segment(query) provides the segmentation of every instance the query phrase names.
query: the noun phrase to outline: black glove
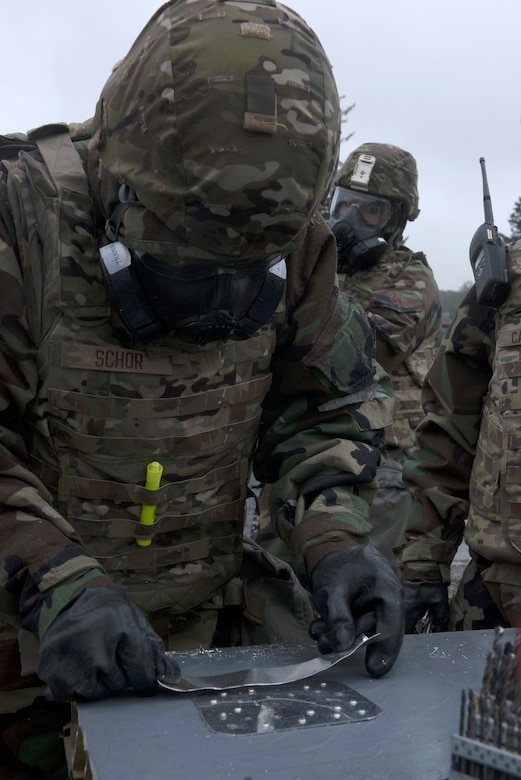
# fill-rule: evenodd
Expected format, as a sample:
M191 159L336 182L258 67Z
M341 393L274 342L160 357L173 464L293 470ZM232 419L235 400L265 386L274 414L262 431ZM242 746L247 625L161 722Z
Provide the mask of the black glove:
M376 548L368 544L346 548L326 555L315 568L311 577L312 591L316 607L321 617L311 623L310 634L318 643L318 648L323 653L347 651L360 633L370 634L380 632L380 638L366 647L365 667L371 676L380 677L389 671L397 658L402 644L404 615L402 579L399 570Z
M445 631L449 617L448 594L448 586L440 581L416 580L404 580L405 619L405 633L409 634L414 633L418 622L427 614L429 621L429 631L434 632Z
M165 654L162 640L153 630L143 613L131 602L122 589L108 586L95 586L85 589L54 619L41 640L38 675L47 685L54 700L63 701L75 698L99 699L130 686L140 695L153 695L156 690L156 678L162 675L174 680L179 679L180 673L177 664Z

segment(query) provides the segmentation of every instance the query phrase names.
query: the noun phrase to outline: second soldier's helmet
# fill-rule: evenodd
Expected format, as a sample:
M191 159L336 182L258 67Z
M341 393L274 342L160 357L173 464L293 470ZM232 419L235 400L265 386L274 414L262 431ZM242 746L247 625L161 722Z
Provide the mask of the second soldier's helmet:
M415 158L408 152L394 145L381 143L365 143L353 151L342 166L335 182L337 186L346 187L389 199L393 205L402 204L404 218L408 221L414 221L419 213L418 175Z
M353 151L342 166L336 179L331 204L331 215L329 223L336 237L339 251L339 263L356 267L368 267L374 264L387 246L398 246L407 221L414 221L419 213L418 178L416 161L410 153L394 145L379 143L365 143Z

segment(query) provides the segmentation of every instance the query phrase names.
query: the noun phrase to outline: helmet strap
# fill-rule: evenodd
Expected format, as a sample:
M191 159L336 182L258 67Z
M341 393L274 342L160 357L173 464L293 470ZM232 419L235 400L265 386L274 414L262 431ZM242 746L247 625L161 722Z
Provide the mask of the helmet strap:
M120 187L118 192L119 202L106 222L105 228L105 232L108 238L113 242L117 242L123 234L122 226L124 215L129 206L141 205L133 189L123 183Z
M395 213L391 219L391 224L395 221L396 226L390 234L385 233L386 240L391 248L396 245L395 243L403 233L408 220L407 217L407 206L403 201L399 201L396 206Z
M164 330L164 326L148 302L132 264L129 249L119 242L114 242L100 248L101 265L104 281L112 302L128 332L137 340L143 342L149 341L159 335Z

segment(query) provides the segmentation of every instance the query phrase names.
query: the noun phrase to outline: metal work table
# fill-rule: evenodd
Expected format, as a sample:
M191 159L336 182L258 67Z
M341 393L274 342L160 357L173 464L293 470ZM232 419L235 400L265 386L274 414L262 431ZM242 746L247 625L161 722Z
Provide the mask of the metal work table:
M245 734L216 732L203 717L200 697L208 697L208 693L180 694L164 691L155 697L142 699L126 693L104 701L77 705L77 718L89 764L84 776L96 780L281 780L330 780L334 778L354 780L447 780L450 770L451 736L459 731L461 690L480 690L487 653L492 649L494 631L475 631L406 636L400 656L390 673L378 681L367 676L363 665L364 650L306 681L316 691L332 689L341 683L375 704L381 712L371 719L355 722L335 722L317 726L312 725L314 713L287 730ZM235 654L239 665L254 666L256 649L252 647L226 651L229 660ZM198 657L192 670L200 674L215 672ZM211 701L219 708L226 698L215 692ZM509 628L503 636L515 642L515 631ZM262 696L274 689L262 688ZM286 686L278 686L279 695Z

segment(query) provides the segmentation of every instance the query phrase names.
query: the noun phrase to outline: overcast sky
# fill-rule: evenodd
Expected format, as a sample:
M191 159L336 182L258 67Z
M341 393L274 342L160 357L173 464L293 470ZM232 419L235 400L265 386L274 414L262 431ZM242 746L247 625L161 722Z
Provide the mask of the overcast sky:
M483 220L482 182L479 158L485 156L495 222L501 233L510 233L508 219L521 192L521 45L521 0L372 0L366 3L335 0L293 0L290 4L315 29L332 62L344 108L355 103L343 132L355 134L342 148L342 159L355 147L367 141L392 143L411 151L418 163L421 214L406 230L409 247L426 252L441 289L458 289L472 278L467 250L473 233ZM24 131L44 123L58 121L81 121L92 116L98 95L115 62L122 57L160 3L153 0L92 0L80 6L67 0L31 0L23 4L2 2L0 59L1 85L0 133Z

